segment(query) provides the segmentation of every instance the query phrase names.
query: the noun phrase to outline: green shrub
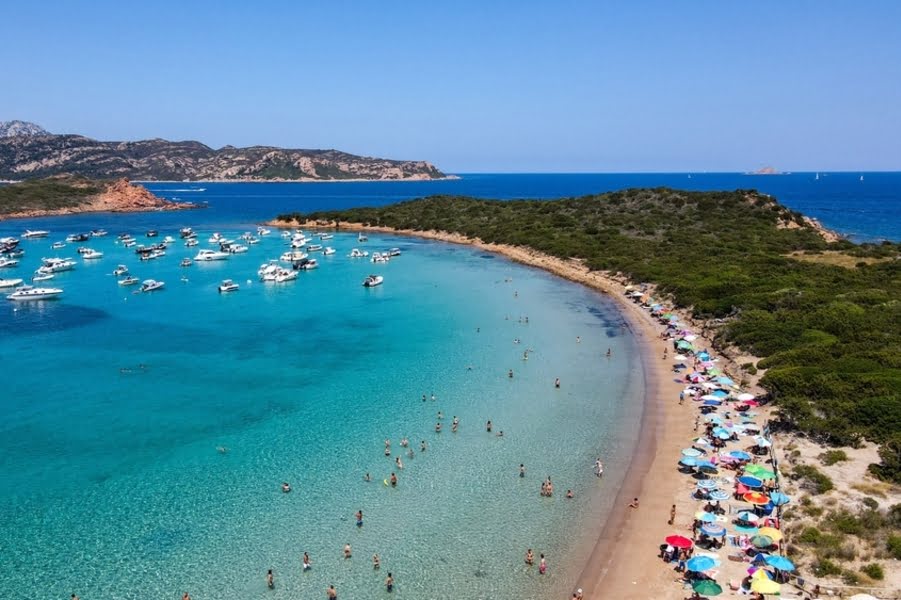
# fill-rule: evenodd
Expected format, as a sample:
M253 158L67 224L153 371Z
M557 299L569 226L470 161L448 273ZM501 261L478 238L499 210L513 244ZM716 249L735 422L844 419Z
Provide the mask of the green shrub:
M748 362L741 365L741 366L745 371L751 375L755 375L759 372L758 371L757 367L752 363Z
M825 466L831 466L839 462L845 461L849 460L847 454L842 450L830 450L819 455L818 457Z
M860 585L860 578L858 574L853 571L849 570L844 570L842 573L842 578L843 582L847 585Z
M879 508L879 503L873 498L868 496L863 498L862 502L869 510L874 511Z
M818 577L836 576L842 574L842 570L838 565L827 559L818 559L813 565L813 572Z
M861 568L861 572L865 574L868 577L875 580L884 580L884 571L881 565L876 563L873 563L865 565Z
M886 548L889 553L891 557L897 560L901 560L901 535L891 534L887 539L886 544Z
M878 465L874 464L869 465L869 471L878 478L890 482L897 484L901 484L901 432L895 434L884 443L879 449L879 454L881 461Z
M801 487L807 489L816 494L823 494L834 488L834 484L830 478L811 465L796 465L789 477L794 480L802 480Z

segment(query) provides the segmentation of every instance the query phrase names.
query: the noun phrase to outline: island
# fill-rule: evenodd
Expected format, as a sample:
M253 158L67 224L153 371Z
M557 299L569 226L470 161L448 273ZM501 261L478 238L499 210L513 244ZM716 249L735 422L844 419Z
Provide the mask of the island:
M109 181L94 180L74 175L62 175L53 177L27 181L0 186L0 219L25 218L95 212L132 212L193 209L199 206L191 203L168 201L153 194L142 186L130 182L125 178Z

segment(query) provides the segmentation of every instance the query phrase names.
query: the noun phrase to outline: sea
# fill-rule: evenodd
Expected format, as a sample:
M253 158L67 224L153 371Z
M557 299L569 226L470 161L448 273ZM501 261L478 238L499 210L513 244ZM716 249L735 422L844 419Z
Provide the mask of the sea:
M346 232L320 242L337 250L292 283L260 283L256 269L288 248L277 230L228 260L180 267L215 232L233 238L280 213L389 203L432 194L458 194L503 199L565 197L633 187L663 186L691 189L758 189L857 241L901 240L901 173L805 173L765 176L736 174L462 175L460 179L429 182L269 183L151 183L152 192L205 206L193 211L82 215L0 222L0 237L46 228L50 237L20 243L26 252L18 267L4 270L1 277L28 277L46 256L74 257L78 266L47 283L65 289L60 301L0 304L0 361L3 385L0 424L0 598L167 599L260 599L324 597L326 586L335 585L341 598L388 598L382 582L390 571L396 582L393 597L491 599L569 597L629 467L644 405L644 376L635 341L611 298L477 249L389 235L372 235L364 242ZM119 232L130 232L144 244L175 237L164 258L143 262L116 240ZM82 260L71 243L56 251L49 246L69 234L100 228L110 233L86 244L105 255L97 261ZM118 285L111 271L122 263L138 278L165 281L163 290L142 294ZM402 254L384 265L347 257L354 247L372 252L398 247ZM523 563L528 548L547 557L546 575ZM199 234L200 246L186 249L177 232L190 225ZM385 277L382 286L365 289L360 282L372 272ZM552 498L539 495L540 484L550 476L556 489ZM239 292L218 293L223 278L239 282ZM606 463L603 479L592 474L598 456ZM313 559L310 571L300 568L304 551ZM274 570L275 589L266 586L268 569Z

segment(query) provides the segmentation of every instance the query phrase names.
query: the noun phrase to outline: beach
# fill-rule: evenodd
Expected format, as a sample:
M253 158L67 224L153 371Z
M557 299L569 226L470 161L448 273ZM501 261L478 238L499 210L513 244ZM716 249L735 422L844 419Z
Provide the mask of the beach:
M694 503L688 499L691 489L674 467L674 458L692 436L692 413L688 405L679 405L675 400L684 385L674 380L670 362L661 358L663 349L670 344L659 338L663 329L648 312L626 297L628 282L598 271L592 272L579 260L565 261L527 248L490 243L449 232L402 230L340 221L336 230L390 233L471 246L501 255L521 264L539 268L567 280L581 284L607 295L616 301L639 347L647 396L636 449L615 503L590 554L578 583L586 598L682 598L682 588L672 585L673 576L669 569L661 567L658 551L659 544L667 535L690 526ZM334 223L268 221L267 226L283 228L334 229ZM670 507L677 504L677 520L674 526L667 524ZM639 509L629 508L629 502L639 497ZM712 347L709 341L699 337L699 344Z

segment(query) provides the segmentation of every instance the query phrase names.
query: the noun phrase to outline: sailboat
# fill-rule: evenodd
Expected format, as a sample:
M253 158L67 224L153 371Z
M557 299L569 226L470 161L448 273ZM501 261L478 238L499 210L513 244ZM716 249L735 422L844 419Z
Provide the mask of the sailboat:
M862 175L860 175L859 181L864 181L864 176Z
M819 173L816 173L815 180L819 180L820 176L819 177Z

